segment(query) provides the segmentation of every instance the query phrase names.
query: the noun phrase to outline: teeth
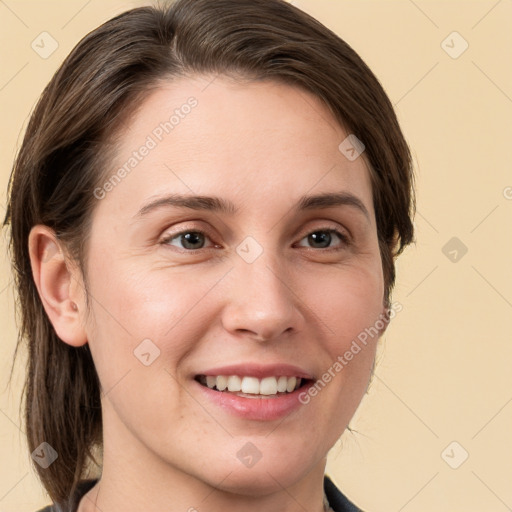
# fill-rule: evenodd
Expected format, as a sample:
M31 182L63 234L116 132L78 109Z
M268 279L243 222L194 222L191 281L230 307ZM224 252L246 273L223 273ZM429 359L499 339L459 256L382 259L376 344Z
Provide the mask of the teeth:
M287 386L287 390L288 392L292 392L295 388L297 381L296 377L290 377L292 378L288 379Z
M277 394L278 388L277 382L275 377L267 377L263 379L262 379L259 386L259 393L263 395L272 395ZM286 379L286 377L282 378Z
M227 380L228 385L227 387L228 391L234 392L238 392L241 391L241 381L240 377L236 376L229 376Z
M288 381L287 377L281 376L279 378L277 382L277 391L280 392L286 392L287 390L287 381Z
M243 393L258 394L260 393L260 382L257 378L253 377L246 377L248 376L242 378L241 385L241 390ZM235 391L239 391L238 389Z
M213 380L213 384L211 385L207 383L208 387L213 388L215 385L219 391L223 391L227 388L228 382L227 377L223 376L220 376L216 377L212 376L211 379Z
M281 376L279 377L266 377L262 379L249 376L240 377L236 375L228 376L221 375L219 376L200 376L199 381L211 389L215 388L219 391L226 391L255 395L263 395L267 396L279 393L291 392L299 388L302 383L302 378Z

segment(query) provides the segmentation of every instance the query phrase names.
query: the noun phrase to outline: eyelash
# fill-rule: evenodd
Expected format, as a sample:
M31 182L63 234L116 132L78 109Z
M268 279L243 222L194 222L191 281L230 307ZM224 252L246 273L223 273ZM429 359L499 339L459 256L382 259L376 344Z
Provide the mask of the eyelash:
M331 251L338 251L342 250L350 245L349 237L345 234L336 229L329 227L325 227L323 228L315 229L309 232L298 241L303 240L313 233L328 233L330 234L334 233L341 241L341 246L339 247L316 248L312 247L305 247L306 249L315 250L319 250L324 252ZM169 235L162 239L160 243L163 245L170 245L170 242L175 239L179 239L179 237L189 233L193 233L203 235L208 238L210 238L207 232L197 229L188 229L180 232ZM204 247L197 249L193 249L177 248L188 253L194 253L203 250L211 249L213 247Z

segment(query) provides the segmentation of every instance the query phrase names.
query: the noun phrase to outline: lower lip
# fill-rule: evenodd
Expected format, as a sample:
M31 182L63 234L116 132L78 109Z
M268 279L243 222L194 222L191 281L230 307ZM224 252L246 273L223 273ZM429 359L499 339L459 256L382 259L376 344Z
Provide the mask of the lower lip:
M242 397L230 392L221 392L214 390L202 385L194 380L194 384L200 388L200 390L208 400L216 404L230 413L250 420L269 421L280 419L286 416L303 405L299 399L299 395L308 389L308 385L302 386L293 392L280 395L276 398L250 398Z

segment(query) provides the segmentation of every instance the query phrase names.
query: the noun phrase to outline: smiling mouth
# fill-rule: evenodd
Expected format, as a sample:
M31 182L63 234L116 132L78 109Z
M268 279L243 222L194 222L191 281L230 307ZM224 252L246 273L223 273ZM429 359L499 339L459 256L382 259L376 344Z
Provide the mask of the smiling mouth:
M313 381L298 377L289 377L285 376L258 378L250 376L226 375L212 376L198 375L194 378L198 383L214 391L222 393L229 393L248 398L278 398L294 392L299 389L308 385Z

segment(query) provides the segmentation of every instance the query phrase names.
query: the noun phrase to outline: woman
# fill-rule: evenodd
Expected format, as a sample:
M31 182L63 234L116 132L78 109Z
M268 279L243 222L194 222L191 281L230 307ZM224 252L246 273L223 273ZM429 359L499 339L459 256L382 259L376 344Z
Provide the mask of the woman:
M288 511L359 510L324 474L327 453L347 427L366 390L372 374L377 342L393 313L389 297L395 280L394 259L412 239L413 192L410 154L390 102L375 76L344 41L306 14L282 0L180 0L166 8L137 8L118 16L87 35L69 55L46 88L32 116L12 173L7 218L22 315L20 338L29 343L26 396L27 437L37 473L55 505L44 510L91 512L186 510ZM91 462L97 463L100 473L89 479Z

